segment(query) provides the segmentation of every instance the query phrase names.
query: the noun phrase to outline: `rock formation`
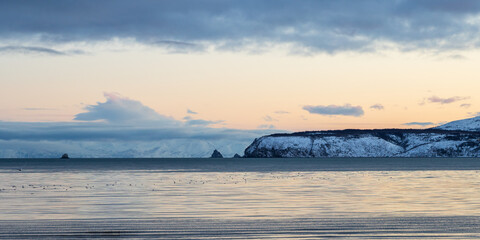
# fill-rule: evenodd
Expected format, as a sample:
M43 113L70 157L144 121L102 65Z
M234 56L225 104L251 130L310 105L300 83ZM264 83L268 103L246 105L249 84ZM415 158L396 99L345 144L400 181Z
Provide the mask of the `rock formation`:
M210 158L223 158L223 156L219 151L215 149L212 154Z

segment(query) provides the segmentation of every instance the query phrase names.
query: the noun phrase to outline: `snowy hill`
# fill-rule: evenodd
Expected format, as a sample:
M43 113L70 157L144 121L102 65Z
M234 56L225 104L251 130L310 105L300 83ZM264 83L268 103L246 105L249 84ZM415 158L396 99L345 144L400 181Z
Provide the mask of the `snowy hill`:
M452 130L472 131L480 131L480 116L477 117L454 121L448 123L437 127L435 127L435 129Z
M480 157L480 143L479 118L455 121L436 128L420 130L408 129L351 130L322 131L310 132L303 132L288 134L276 134L265 136L255 140L245 151L245 157L368 157Z

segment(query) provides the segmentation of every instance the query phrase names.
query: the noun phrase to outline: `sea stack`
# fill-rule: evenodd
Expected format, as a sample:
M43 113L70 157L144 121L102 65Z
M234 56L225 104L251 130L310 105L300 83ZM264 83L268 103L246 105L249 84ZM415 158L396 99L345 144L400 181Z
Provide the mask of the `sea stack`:
M62 159L69 159L69 157L67 153L66 153L62 155L61 158Z
M212 154L210 158L223 158L223 156L220 152L215 149Z

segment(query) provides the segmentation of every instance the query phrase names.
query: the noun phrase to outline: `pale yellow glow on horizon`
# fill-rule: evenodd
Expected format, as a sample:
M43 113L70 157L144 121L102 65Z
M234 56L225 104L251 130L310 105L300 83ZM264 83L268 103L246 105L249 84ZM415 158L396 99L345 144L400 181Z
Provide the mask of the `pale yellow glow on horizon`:
M451 53L437 55L414 52L402 53L394 51L378 53L340 53L335 55L293 56L280 51L258 54L230 52L216 52L181 54L168 54L157 49L116 52L105 51L90 55L60 56L0 55L0 121L69 121L87 105L105 101L102 92L117 92L132 99L139 100L159 113L180 120L185 116L188 108L200 113L193 117L210 120L225 120L225 124L214 126L244 129L253 129L262 124L272 124L279 129L295 131L354 128L407 128L401 123L412 122L432 122L436 123L469 117L469 113L480 112L476 91L480 88L479 51L460 52L466 59L447 58ZM362 106L365 113L363 117L341 116L324 116L311 114L301 108L305 105L333 105L349 104ZM419 105L423 100L431 96L448 97L471 97L466 100L449 104L429 103ZM384 110L369 109L372 104L384 104ZM277 121L268 122L263 119L267 114ZM31 111L24 108L48 108L44 110ZM470 108L459 107L463 103L471 104ZM290 114L276 114L275 111L286 111Z

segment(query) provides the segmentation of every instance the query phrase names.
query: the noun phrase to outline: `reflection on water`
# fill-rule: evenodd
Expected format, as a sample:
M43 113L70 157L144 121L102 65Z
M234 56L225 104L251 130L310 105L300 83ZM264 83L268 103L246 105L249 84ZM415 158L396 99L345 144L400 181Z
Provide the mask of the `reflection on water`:
M65 219L118 217L125 218L154 217L213 217L217 218L258 217L272 218L285 217L317 217L340 216L345 217L364 216L469 215L478 215L480 207L480 172L475 170L465 171L411 171L317 172L170 172L126 170L127 171L102 171L35 173L22 172L0 173L0 219L27 219L58 218Z
M305 221L311 219L345 219L339 222L358 221L362 218L376 221L375 226L382 221L377 219L406 219L414 217L474 217L474 221L469 226L478 229L478 217L480 210L480 170L395 171L260 171L175 171L164 169L139 170L127 167L113 170L71 169L67 171L37 171L33 168L20 170L3 168L0 172L0 220L70 219L158 219L178 218L195 219L215 219L215 221L234 221L296 219L291 221Z

